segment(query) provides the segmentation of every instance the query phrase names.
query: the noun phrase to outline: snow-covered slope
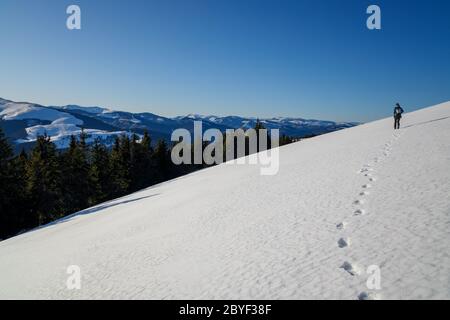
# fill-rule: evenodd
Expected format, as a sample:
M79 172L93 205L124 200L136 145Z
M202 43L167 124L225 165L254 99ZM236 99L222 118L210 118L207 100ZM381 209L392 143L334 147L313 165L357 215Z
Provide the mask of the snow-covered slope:
M147 298L166 299L170 298L331 299L355 299L368 293L386 299L405 299L450 298L450 102L404 115L402 130L394 131L391 118L320 136L280 148L280 170L276 176L260 176L258 166L221 165L191 174L98 206L46 227L0 242L0 298ZM67 267L74 264L81 268L81 290L67 290ZM380 266L381 274L381 290L368 290L366 268L372 265Z

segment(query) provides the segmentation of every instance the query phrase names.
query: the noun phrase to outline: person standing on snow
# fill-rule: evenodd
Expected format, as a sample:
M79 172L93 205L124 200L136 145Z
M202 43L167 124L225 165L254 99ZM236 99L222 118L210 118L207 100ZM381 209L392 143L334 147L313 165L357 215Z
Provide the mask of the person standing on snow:
M396 103L396 107L394 109L394 129L400 129L400 120L404 111L401 107L399 103Z

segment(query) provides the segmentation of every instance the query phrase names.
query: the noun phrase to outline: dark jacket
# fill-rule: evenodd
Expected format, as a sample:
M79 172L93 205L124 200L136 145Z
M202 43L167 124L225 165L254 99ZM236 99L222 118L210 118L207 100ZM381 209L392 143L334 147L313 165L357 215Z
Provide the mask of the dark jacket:
M398 106L394 108L394 118L401 118L402 114L405 111L400 107Z

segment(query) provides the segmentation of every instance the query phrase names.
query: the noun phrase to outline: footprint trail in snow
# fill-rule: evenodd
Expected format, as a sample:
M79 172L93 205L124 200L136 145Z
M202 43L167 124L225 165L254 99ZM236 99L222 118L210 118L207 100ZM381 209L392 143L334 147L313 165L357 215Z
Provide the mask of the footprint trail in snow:
M366 183L361 186L362 189L359 193L359 197L353 201L353 205L357 207L353 213L353 217L357 217L365 215L366 211L364 208L365 200L362 200L371 194L367 190L371 188L371 184ZM380 156L376 156L372 161L374 165L377 165L385 160L391 154L393 144L400 138L403 132L399 133L394 133L391 141L387 142L381 151L382 155ZM376 182L377 178L372 174L376 171L371 163L365 163L358 172L368 179L371 182ZM361 274L360 267L346 260L340 267L353 277ZM378 293L362 291L357 297L360 300L376 300L380 299L380 295ZM349 237L341 237L337 242L339 248L347 248L348 251L351 242ZM344 230L348 222L341 222L336 225L337 230Z

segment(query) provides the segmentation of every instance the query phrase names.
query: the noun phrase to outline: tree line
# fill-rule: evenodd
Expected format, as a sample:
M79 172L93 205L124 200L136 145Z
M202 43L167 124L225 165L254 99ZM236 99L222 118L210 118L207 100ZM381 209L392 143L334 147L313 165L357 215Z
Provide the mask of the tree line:
M32 150L15 155L11 147L0 127L0 239L5 239L19 233L39 226L100 203L117 198L155 184L204 168L205 164L200 165L190 164L175 165L171 160L171 147L162 139L153 146L150 135L146 132L140 138L136 134L117 136L112 147L108 148L99 138L91 144L87 143L87 134L82 131L78 138L72 135L68 149L60 151L47 135L39 136ZM292 142L291 138L282 135L280 145ZM256 128L261 128L259 122Z
M141 140L137 135L116 137L112 148L107 148L98 138L91 146L86 143L87 136L83 131L79 137L72 136L69 148L60 152L47 135L39 136L33 149L28 153L23 151L15 157L9 143L0 128L0 239L4 239L25 230L33 228L105 201L125 195L146 187L198 169L199 166L173 166L170 157L170 150L165 141L161 139L153 148L149 134L145 132Z

